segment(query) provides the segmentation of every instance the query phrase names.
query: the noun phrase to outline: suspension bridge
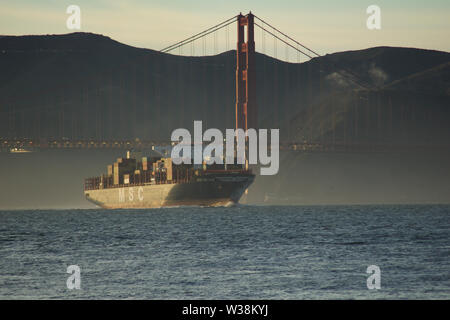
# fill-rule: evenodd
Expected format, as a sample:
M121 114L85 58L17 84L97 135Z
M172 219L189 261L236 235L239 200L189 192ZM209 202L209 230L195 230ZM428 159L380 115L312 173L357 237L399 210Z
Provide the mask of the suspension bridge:
M159 64L153 64L151 79L142 74L143 84L138 81L139 68L146 69L148 59L131 67L126 75L130 81L120 82L117 86L122 101L115 101L117 94L111 70L95 76L95 82L83 90L78 104L84 107L83 112L63 107L67 102L63 93L55 93L56 98L52 100L51 93L46 93L48 103L43 107L36 107L31 110L15 107L13 101L6 109L0 110L4 128L0 142L0 150L10 150L58 148L150 148L156 145L168 145L170 136L166 133L176 128L170 126L201 120L211 119L208 124L246 129L251 128L280 128L281 148L305 151L344 151L351 150L380 151L391 147L381 135L385 134L385 138L395 130L394 117L403 126L408 121L407 116L414 111L403 105L400 111L393 111L391 98L372 94L377 88L351 69L321 55L265 20L251 13L244 15L240 14L164 48L147 59L164 56L167 68ZM233 67L234 79L225 79L224 83L234 83L235 95L220 96L221 92L232 92L230 87L219 88L220 77L228 77ZM345 108L339 109L332 104L338 90L345 91ZM213 58L230 52L236 55L234 66ZM328 81L331 75L346 83L344 87L336 87ZM188 66L187 76L182 73L181 60L172 61L172 56L183 58ZM377 130L380 139L373 141L366 139L372 130ZM315 99L314 95L328 89L328 97ZM201 94L192 94L194 84L204 88L200 90ZM121 104L118 112L108 109L113 103ZM54 124L53 129L42 128L41 122ZM297 127L294 120L301 116L301 127ZM234 51L229 50L234 38L236 44ZM110 85L104 90L99 88L106 83ZM331 101L332 108L326 108L327 101ZM178 105L179 109L174 113L170 110ZM151 118L152 123L145 124L146 118ZM145 106L137 111L139 102ZM125 127L134 129L130 135ZM310 108L301 108L306 103L310 104ZM351 113L350 117L343 117L344 113ZM235 38L232 31L233 25L236 31ZM307 67L302 66L304 62L310 62ZM273 57L269 64L266 57ZM146 91L152 91L152 96L147 95ZM168 94L172 86L176 90ZM152 134L146 126L152 127ZM272 39L273 46L268 45Z

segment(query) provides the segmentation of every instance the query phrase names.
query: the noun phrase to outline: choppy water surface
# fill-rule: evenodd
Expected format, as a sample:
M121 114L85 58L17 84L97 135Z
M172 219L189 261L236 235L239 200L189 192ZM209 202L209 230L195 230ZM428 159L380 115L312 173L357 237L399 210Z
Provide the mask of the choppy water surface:
M273 207L241 206L230 208L185 208L138 210L76 210L0 211L0 299L203 299L433 299L450 299L450 206L416 206L279 206ZM78 265L81 269L81 290L68 290L65 282L69 276L66 272L68 265ZM381 290L368 290L366 269L369 265L378 265L381 270Z

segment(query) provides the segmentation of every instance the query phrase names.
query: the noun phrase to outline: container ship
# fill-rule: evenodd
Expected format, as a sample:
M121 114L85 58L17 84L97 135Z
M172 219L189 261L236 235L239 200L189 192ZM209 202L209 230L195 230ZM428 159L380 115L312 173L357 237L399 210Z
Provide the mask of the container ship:
M107 174L96 177L87 178L84 182L84 193L87 200L103 208L111 209L128 208L152 208L182 206L228 206L238 203L241 197L254 180L255 175L249 169L245 169L240 165L222 165L218 164L206 165L173 164L172 159L161 156L142 157L140 153L127 152L126 158L119 158L111 165L107 165Z

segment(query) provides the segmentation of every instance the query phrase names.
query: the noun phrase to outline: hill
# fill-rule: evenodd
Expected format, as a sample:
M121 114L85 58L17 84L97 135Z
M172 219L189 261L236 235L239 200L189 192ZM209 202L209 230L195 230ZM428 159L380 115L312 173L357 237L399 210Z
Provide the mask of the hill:
M89 139L134 139L168 141L173 128L192 127L193 120L203 120L205 127L230 128L234 127L235 91L235 51L229 51L215 56L189 57L164 54L153 50L131 47L101 35L89 33L73 33L64 35L0 36L0 137L9 137ZM447 125L450 119L450 53L412 48L378 47L361 50L341 52L327 55L299 64L286 63L261 54L256 57L259 126L265 128L280 128L282 141L318 141L324 143L349 143L450 144L450 130ZM359 82L351 81L356 73Z

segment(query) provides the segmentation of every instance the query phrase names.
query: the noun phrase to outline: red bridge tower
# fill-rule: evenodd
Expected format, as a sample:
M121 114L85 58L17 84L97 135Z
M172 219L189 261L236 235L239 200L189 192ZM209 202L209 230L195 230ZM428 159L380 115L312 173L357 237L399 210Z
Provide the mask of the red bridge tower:
M254 16L251 12L245 16L239 14L237 18L237 43L236 80L236 129L240 128L246 130L250 128L257 128L256 88L255 83L256 78L255 71L255 52L254 29Z

